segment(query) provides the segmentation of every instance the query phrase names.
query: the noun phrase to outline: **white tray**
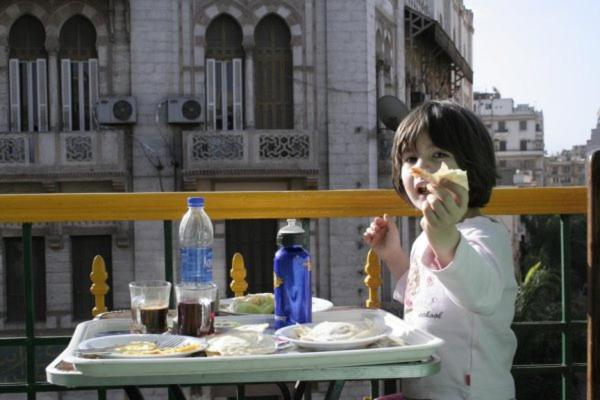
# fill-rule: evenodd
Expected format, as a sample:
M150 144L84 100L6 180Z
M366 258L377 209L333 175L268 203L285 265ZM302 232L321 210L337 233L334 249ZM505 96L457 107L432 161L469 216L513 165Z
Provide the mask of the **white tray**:
M253 371L271 371L288 369L340 367L410 362L428 359L444 341L421 330L411 327L402 320L391 314L381 310L350 309L338 311L330 311L314 315L313 322L330 321L349 321L371 317L382 317L387 325L392 329L392 335L400 337L407 343L403 346L331 351L301 351L295 348L288 352L266 355L165 359L88 359L74 356L74 351L81 341L100 335L105 331L127 330L130 321L121 319L95 320L82 323L78 325L68 346L62 356L64 361L73 363L77 371L89 377L144 376L149 378L155 376L201 374L205 375ZM238 316L217 317L223 321L234 321L242 323L258 323L271 321L273 316L246 315Z

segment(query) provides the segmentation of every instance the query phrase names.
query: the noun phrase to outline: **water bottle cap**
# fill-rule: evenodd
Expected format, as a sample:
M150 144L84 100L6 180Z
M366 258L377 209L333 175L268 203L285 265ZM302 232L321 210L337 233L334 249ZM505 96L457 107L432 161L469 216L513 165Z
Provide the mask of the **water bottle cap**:
M288 224L279 230L277 234L277 241L278 245L286 247L286 246L301 245L304 243L304 236L305 232L302 228L301 225L296 223L296 219L287 219Z
M204 198L202 197L190 197L187 199L187 203L188 207L203 207L204 205Z

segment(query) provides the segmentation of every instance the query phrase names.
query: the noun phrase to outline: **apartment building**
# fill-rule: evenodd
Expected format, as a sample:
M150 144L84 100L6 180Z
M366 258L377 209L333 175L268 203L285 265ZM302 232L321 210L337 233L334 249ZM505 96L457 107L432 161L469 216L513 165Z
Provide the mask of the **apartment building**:
M474 110L484 123L492 136L495 147L498 171L501 176L498 184L512 186L542 186L544 182L544 146L543 113L526 104L515 105L513 98L502 98L498 90L490 93L474 92Z
M0 193L297 190L391 187L388 162L392 132L377 123L376 99L384 95L394 95L410 107L430 98L451 98L469 106L472 96L472 50L473 16L460 0L219 0L0 0L0 145ZM92 305L88 278L93 255L104 255L109 273L108 308L129 307L128 281L161 277L164 263L162 222L108 222L64 222L33 225L33 257L38 328L44 330L70 329L79 321L89 318ZM314 293L341 305L360 305L366 296L360 274L367 250L360 239L368 218L305 221L314 262ZM239 251L245 256L250 292L272 291L272 260L279 220L215 221L214 276L225 297L231 256ZM17 223L0 225L0 330L8 335L24 328L21 229Z
M586 184L586 155L587 153L585 145L578 145L569 150L562 150L559 154L545 157L545 182L544 186L582 186Z

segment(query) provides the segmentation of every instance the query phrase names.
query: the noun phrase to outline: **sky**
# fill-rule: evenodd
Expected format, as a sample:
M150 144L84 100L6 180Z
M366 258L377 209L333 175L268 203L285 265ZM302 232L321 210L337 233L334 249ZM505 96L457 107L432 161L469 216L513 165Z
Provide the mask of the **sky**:
M474 13L473 57L474 91L491 91L495 86L503 97L514 98L515 104L528 103L544 113L545 148L549 155L579 145L585 144L597 122L597 113L600 108L600 0L464 0L465 6Z

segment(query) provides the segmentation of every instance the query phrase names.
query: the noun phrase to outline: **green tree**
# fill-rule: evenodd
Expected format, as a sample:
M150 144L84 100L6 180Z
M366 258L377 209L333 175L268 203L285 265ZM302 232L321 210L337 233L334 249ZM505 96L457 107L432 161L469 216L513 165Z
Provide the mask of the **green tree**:
M556 216L523 216L522 221L527 233L521 244L521 258L519 264L521 275L525 277L519 286L516 304L515 321L559 321L561 317L561 282L560 263L561 259L560 218ZM571 216L569 220L570 234L571 273L572 315L574 319L583 318L585 314L586 229L586 222L584 216ZM514 364L556 363L560 362L561 347L560 332L549 330L526 330L518 332L518 348ZM560 377L556 375L537 375L535 376L522 376L516 379L518 398L523 399L558 398L560 391ZM573 348L574 359L581 362L585 357L585 332L576 332L577 336Z

